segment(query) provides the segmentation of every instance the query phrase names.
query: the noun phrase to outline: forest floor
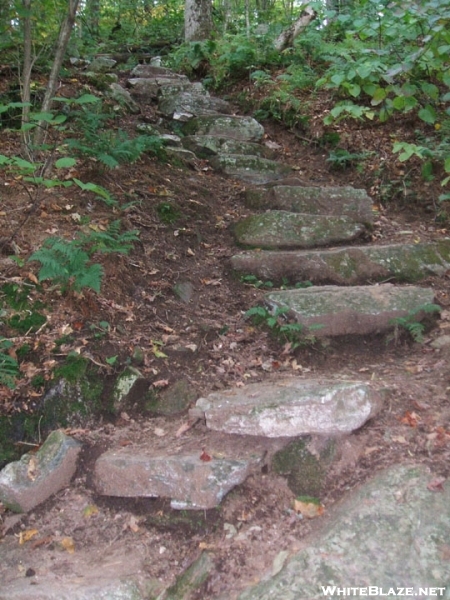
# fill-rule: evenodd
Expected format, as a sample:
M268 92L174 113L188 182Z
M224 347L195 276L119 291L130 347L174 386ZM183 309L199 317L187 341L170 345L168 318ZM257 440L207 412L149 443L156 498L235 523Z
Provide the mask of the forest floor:
M265 289L243 282L231 272L229 259L236 251L232 225L250 212L241 202L242 184L215 173L206 161L198 160L187 166L174 166L145 156L136 163L105 171L88 159L77 167L76 178L105 186L123 204L133 201L124 211L113 210L76 187L48 189L38 193L19 178L7 174L1 184L0 226L4 240L15 230L15 239L2 246L1 283L32 284L37 273L36 262L20 265L8 258L13 252L26 259L49 235L71 239L77 231L102 230L119 217L125 230L139 230L139 241L128 255L95 255L105 272L100 295L90 291L65 295L52 283L29 287L28 302L42 302L47 320L37 333L18 334L2 322L0 335L14 339L14 349L27 345L30 351L20 360L22 377L15 390L0 387L0 414L36 411L45 389L31 385L38 375L48 384L56 367L72 351L88 358L109 381L143 349L143 362L138 366L155 394L186 378L201 396L213 391L284 376L341 378L382 382L389 391L385 409L354 435L361 451L337 479L330 478L320 499L326 511L348 491L384 466L412 460L429 465L436 485L450 474L450 346L438 351L429 344L436 338L450 332L450 277L431 277L422 284L433 288L443 311L418 344L401 330L396 335L316 341L291 351L245 318L245 311L260 303ZM94 457L115 439L131 444L146 432L157 443L170 438L187 419L182 415L171 422L143 414L138 399L134 407L115 418L105 416L68 430L85 445L74 484L28 515L18 517L0 509L0 547L10 549L10 557L1 568L1 579L6 582L17 576L17 569L31 569L43 578L48 571L75 572L97 556L125 557L137 551L144 553L147 572L167 585L207 548L213 553L216 570L199 591L197 598L231 597L269 568L281 550L292 551L315 524L298 518L292 509L292 494L282 479L269 471L252 477L226 497L219 509L195 514L172 512L167 501L103 500L88 485ZM350 185L367 189L379 212L369 243L416 242L448 236L448 224L438 210L439 181L423 182L419 164L401 165L391 154L392 138L409 141L417 124L402 120L386 125L344 125L339 133L341 142L352 153L366 156L340 168L328 161L329 151L321 145L320 115L326 107L319 104L308 131L290 130L279 124L265 122L266 141L277 145L280 160L292 165L305 185ZM122 117L119 128L134 133L136 121L156 121L153 107L146 107L144 115ZM17 143L12 134L2 133L0 153L10 153ZM17 533L36 528L39 534L25 546L18 546ZM173 292L176 284L188 284L189 297L186 303ZM72 538L76 552L61 551L60 540ZM74 93L74 83L67 82L61 92ZM174 221L163 222L168 209Z

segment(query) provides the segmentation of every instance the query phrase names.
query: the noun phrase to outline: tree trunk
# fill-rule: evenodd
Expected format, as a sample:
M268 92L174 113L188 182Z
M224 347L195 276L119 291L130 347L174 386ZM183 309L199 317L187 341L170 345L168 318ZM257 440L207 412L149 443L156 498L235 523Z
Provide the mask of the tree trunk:
M31 75L33 63L32 52L32 32L31 9L31 0L23 0L24 17L23 24L23 48L24 54L21 77L20 76L21 96L22 103L29 103L31 98ZM30 159L30 135L29 131L25 131L22 127L21 137L21 148L23 153ZM22 126L30 120L29 119L30 105L22 107Z
M276 50L281 51L292 45L294 40L300 33L316 16L316 12L310 7L306 6L296 21L289 27L282 32L274 42L274 46Z
M199 41L209 39L212 31L212 9L211 0L185 0L185 41Z
M68 11L60 29L59 35L54 58L44 98L41 109L42 112L47 112L51 110L53 99L57 90L59 73L70 38L75 21L79 0L69 0ZM47 126L47 122L40 122L33 142L37 145L42 144Z

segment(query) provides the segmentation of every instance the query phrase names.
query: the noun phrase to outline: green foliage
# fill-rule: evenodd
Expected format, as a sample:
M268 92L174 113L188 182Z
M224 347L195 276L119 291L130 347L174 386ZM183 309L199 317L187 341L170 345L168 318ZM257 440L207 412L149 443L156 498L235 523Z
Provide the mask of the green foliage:
M170 202L165 201L158 204L156 208L157 213L159 218L162 222L167 224L171 224L177 221L180 217L180 211L177 206Z
M256 276L252 275L244 275L242 276L241 277L241 282L255 287L256 288L272 288L273 286L273 282L269 281L265 281L259 280Z
M364 161L371 153L367 152L359 153L352 153L347 150L343 148L337 148L330 151L327 161L331 163L333 169L344 169L356 165L358 168L363 160Z
M285 307L278 307L273 310L269 310L266 306L254 306L245 313L245 318L250 318L255 325L267 327L274 338L283 344L288 344L291 350L313 343L316 339L310 334L305 333L304 327L300 324L289 319L289 308ZM318 325L309 329L318 329L322 327Z
M16 314L11 317L7 322L10 327L18 331L19 333L24 334L31 332L35 332L47 321L46 317L37 311L32 307L30 307L26 314Z
M41 263L41 267L38 276L39 281L50 280L61 286L62 290L66 292L73 290L78 292L85 288L91 288L99 294L103 272L102 268L100 264L89 264L89 254L80 248L78 240L68 242L60 238L48 238L44 242L42 247L30 256L29 261L37 261Z
M80 138L70 138L66 140L68 148L77 155L96 159L105 166L112 169L121 164L136 162L145 152L161 157L163 156L164 143L159 136L140 135L130 139L127 133L121 130L114 130L107 126L108 116L83 109L82 114L76 120L77 132L81 133Z
M327 66L316 86L336 91L337 99L342 99L331 111L324 123L328 123L348 117L386 120L396 112L406 113L415 111L420 119L428 124L436 124L442 111L442 104L449 101L450 75L448 69L448 55L450 48L450 0L426 0L422 3L393 3L385 8L373 0L369 0L354 7L344 8L342 13L334 16L333 25L328 28L329 41L323 44L321 58ZM340 26L340 36L337 42L333 35Z
M404 317L399 317L391 320L395 327L394 339L398 337L398 329L400 328L408 332L415 342L422 343L423 341L423 336L425 329L425 324L417 320L418 315L424 313L428 315L435 313L440 312L441 308L435 304L424 304Z
M91 231L87 234L82 234L77 238L76 243L87 250L90 256L96 252L128 254L131 250L135 242L139 241L139 230L126 231L121 234L121 220L115 220L109 224L106 231Z
M95 252L106 253L115 253L128 254L132 248L134 243L139 240L137 230L121 232L121 220L116 220L110 223L106 231L91 231L87 233L83 233L73 240L69 242L60 238L47 238L40 249L33 253L28 260L41 262L41 266L38 276L39 281L50 280L60 286L64 292L73 291L80 291L84 288L89 288L99 293L103 274L103 270L100 264L90 262L91 257Z
M5 351L12 347L12 342L4 338L0 338L0 385L6 386L11 389L15 389L15 381L19 374L19 366L16 360L10 356Z

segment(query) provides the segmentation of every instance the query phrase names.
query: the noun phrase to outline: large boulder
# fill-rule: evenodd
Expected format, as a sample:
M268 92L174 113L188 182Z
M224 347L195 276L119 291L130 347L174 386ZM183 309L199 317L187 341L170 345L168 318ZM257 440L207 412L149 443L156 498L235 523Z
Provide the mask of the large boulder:
M392 597L414 596L418 598L449 598L450 564L448 557L448 541L450 537L450 486L448 482L440 492L432 491L429 485L434 477L424 467L411 465L397 465L382 472L349 494L345 500L331 509L330 513L307 539L302 540L301 549L294 554L278 574L250 587L239 596L239 600L320 600L344 596L356 598L381 596Z

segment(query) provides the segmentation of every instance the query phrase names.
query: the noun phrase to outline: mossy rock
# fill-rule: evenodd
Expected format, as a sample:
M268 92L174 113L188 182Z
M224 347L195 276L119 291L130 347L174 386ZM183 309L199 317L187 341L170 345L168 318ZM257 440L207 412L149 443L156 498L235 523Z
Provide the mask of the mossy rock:
M296 496L308 496L317 497L322 493L326 476L328 469L336 454L336 442L332 439L314 440L309 436L294 441L274 455L272 465L274 471L287 478L287 483Z

